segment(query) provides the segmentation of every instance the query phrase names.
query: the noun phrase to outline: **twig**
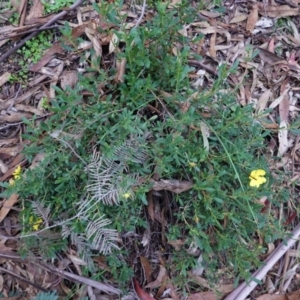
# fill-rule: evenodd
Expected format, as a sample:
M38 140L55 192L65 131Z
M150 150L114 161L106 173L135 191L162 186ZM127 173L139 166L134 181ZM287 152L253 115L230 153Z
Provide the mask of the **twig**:
M86 166L88 165L73 148L69 143L59 138L54 134L50 134L51 137L55 139L56 139L64 144L68 147L70 148L70 149L77 158L81 160L84 164Z
M300 235L300 222L292 232L292 236L284 243L282 242L272 253L265 261L263 266L255 272L253 274L251 277L256 279L258 281L262 280L268 272L285 253L296 243ZM247 297L257 285L257 282L252 280L248 285L245 281L239 286L230 294L223 300L231 300L246 299Z
M85 0L77 0L74 4L70 6L68 10L65 10L61 12L55 16L41 27L40 29L44 29L52 25L57 21L66 15L69 11L74 9L82 4ZM36 31L31 34L18 43L16 46L11 49L6 53L0 57L0 63L7 59L8 57L14 53L24 45L27 41L32 39L33 38L37 35L38 35L40 31Z
M60 275L66 279L67 279L74 282L78 282L95 288L106 293L110 293L114 294L119 295L123 292L122 291L110 285L101 283L92 279L91 279L81 276L65 271L59 269L55 267L45 264L41 262L33 262L42 268L54 273Z
M19 25L19 27L23 27L24 25L26 14L27 12L28 0L27 1L23 2L25 1L21 1L24 3L23 6L21 15Z
M38 32L54 29L62 27L58 25L54 25L46 28L35 28L25 31L17 33L12 35L8 35L3 37L0 37L0 41L3 40L14 38L20 36L21 36L34 32Z
M137 21L137 22L134 27L135 28L137 28L140 24L143 18L145 13L146 1L147 0L143 0L143 4L141 14L138 20Z

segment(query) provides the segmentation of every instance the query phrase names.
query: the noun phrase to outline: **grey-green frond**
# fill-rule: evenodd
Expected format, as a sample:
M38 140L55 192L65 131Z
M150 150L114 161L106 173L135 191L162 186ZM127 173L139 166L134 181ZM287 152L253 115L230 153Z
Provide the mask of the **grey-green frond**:
M97 250L104 254L104 255L110 253L114 248L118 250L118 245L117 247L116 243L119 239L119 235L118 235L117 231L105 227L111 223L111 221L102 217L94 221L90 222L86 230L86 233L87 237L92 243L91 245L94 250Z

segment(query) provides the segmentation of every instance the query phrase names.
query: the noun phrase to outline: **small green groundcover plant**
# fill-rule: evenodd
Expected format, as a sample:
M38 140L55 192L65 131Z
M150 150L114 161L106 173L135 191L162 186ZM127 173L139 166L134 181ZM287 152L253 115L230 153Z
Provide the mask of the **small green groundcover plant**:
M29 65L36 63L40 60L45 50L49 48L51 45L50 41L52 37L51 33L47 32L42 32L36 37L31 40L27 41L23 47L17 51L18 55L16 61L20 68L20 69L17 73L12 75L10 79L11 82L26 82L28 79Z
M186 2L171 10L162 2L155 3L157 14L145 24L129 31L124 30L119 8L122 4L116 3L94 4L96 11L116 25L112 30L125 47L123 52L118 53L117 59L126 59L127 64L123 83L114 83L116 70L96 70L93 79L81 76L76 88L63 91L58 88L49 108L51 115L45 122L28 121L24 138L32 142L24 152L31 163L38 153L42 158L37 167L20 173L14 184L8 185L6 193L18 193L23 202L21 217L23 225L22 252L24 256L39 252L45 258L54 258L71 243L77 247L79 253L88 263L86 272L93 270L93 255L101 253L108 254L107 261L115 278L124 288L129 283L133 272L128 261L130 252L119 240L121 235L138 229L143 231L148 226L143 207L147 203L146 194L151 188L150 178L155 173L164 179L191 180L194 188L178 195L172 194L172 213L166 233L168 241L185 240L186 249L192 244L202 251L206 276L215 280L216 270L225 267L236 279L249 278L249 273L253 267L259 265L259 257L266 249L257 242L259 236L267 243L282 237L283 231L279 222L271 213L264 213L258 199L266 195L274 207L286 198L280 191L272 192L274 181L270 175L264 156L264 139L269 135L255 118L251 105L242 107L236 101L235 95L226 84L227 76L236 71L237 65L230 67L224 64L218 67L218 75L209 91L192 88L188 73L196 70L188 65L188 60L193 55L189 47L194 41L177 33L183 24L191 22L195 16L195 11ZM197 265L197 258L187 255L183 247L180 251L172 253L172 265L169 270L178 285L187 276L187 272ZM98 89L98 83L104 84L108 92L103 98ZM179 107L191 98L189 110L183 112ZM171 50L175 44L183 45L174 56ZM93 96L82 98L82 91L90 91ZM103 273L94 272L92 276L100 280ZM148 106L156 106L161 113L153 112ZM203 112L209 113L210 117L203 117ZM170 95L162 97L162 91Z
M46 13L50 14L51 13L55 13L64 8L67 8L73 4L75 2L72 0L42 0L43 6L44 4L45 12Z

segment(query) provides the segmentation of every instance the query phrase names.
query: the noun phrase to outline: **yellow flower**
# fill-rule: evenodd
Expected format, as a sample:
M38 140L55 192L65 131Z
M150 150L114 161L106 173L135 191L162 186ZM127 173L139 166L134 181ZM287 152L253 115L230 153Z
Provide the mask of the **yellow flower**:
M9 181L9 183L11 186L15 184L15 180L12 178L10 178Z
M261 169L257 169L252 171L249 177L250 181L250 186L252 187L256 187L258 188L259 186L267 181L265 177L266 173L265 171Z
M32 216L30 216L29 219L29 224L31 224L34 231L40 230L39 229L40 226L43 222L44 221L40 218L39 217L36 221L35 218Z
M128 192L122 195L125 199L127 199L131 197L131 193Z
M189 162L189 166L192 167L196 167L197 164L194 162Z
M12 175L14 176L14 179L20 179L21 177L20 173L21 175L21 166L19 165L15 170Z

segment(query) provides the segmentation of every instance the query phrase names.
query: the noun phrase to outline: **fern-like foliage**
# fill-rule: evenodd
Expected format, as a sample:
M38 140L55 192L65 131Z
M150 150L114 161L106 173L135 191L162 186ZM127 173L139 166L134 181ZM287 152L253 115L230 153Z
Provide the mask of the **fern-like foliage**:
M128 162L138 163L140 164L144 163L148 156L146 151L133 140L129 140L119 147L115 147L113 155L118 162L101 156L100 153L95 152L88 167L90 182L87 189L91 196L91 200L101 201L105 204L110 205L119 204L120 198L123 194L130 191L132 186L137 183L137 174L126 174L127 166Z
M117 163L110 159L105 158L101 157L99 153L94 153L91 162L88 167L90 182L87 187L87 191L92 195L91 200L102 201L103 203L108 205L119 204L119 195L123 192L120 185L121 179L121 175L125 167L122 163Z
M123 145L114 148L112 156L109 158L102 155L98 152L94 152L90 162L86 169L89 176L89 183L85 192L77 203L78 209L76 214L67 219L53 220L50 227L51 212L50 207L45 208L42 203L37 202L33 202L33 212L44 221L44 225L42 229L26 237L34 236L44 248L49 248L49 243L53 244L66 241L67 238L76 246L80 255L88 264L91 269L93 265L92 258L93 249L106 255L114 249L118 249L117 243L119 240L118 232L108 227L111 223L111 221L98 214L95 217L95 207L100 203L108 205L115 205L119 204L121 198L126 199L124 195L130 193L130 197L134 196L132 187L139 183L139 175L135 173L129 173L129 163L136 163L140 164L144 163L148 156L146 151L139 144L133 140L127 140ZM86 227L85 232L77 233L79 229L75 229L74 219L81 221ZM32 245L32 251L38 247L36 243Z
M115 147L115 152L114 150L115 157L123 163L125 163L129 161L132 162L141 164L146 161L147 157L148 159L148 154L146 150L142 148L140 144L133 139L124 142L124 144L118 147Z
M115 242L119 240L119 238L118 234L115 230L107 228L104 227L108 225L112 222L111 221L102 217L101 218L94 221L90 223L89 224L86 230L87 239L92 240L92 246L94 249L99 251L104 254L107 254L111 252L113 248L118 248Z

